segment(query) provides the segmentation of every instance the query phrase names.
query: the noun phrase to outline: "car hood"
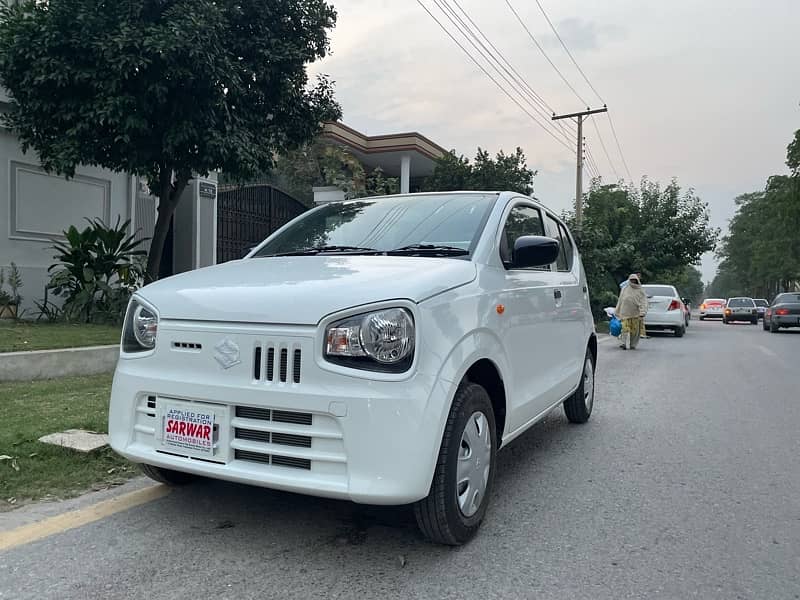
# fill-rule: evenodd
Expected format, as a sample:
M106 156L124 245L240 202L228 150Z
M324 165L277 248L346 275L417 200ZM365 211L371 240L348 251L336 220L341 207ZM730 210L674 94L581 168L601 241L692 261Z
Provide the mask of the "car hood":
M474 280L477 272L475 264L465 259L370 256L328 256L317 256L253 258L234 261L173 276L144 287L136 293L156 308L161 318L174 319L315 325L326 315L352 307L386 300L405 299L418 302Z

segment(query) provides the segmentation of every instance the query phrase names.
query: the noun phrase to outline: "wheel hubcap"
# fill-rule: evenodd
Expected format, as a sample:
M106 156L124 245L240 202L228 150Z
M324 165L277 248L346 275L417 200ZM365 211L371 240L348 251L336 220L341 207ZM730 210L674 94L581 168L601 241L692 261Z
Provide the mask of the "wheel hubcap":
M459 449L457 471L457 498L461 512L467 517L473 516L478 510L483 500L488 482L491 465L491 434L489 430L489 422L484 413L477 411L471 415L466 424L462 437Z
M593 364L589 358L586 358L583 377L583 387L585 407L590 412L593 406L594 390L594 381Z

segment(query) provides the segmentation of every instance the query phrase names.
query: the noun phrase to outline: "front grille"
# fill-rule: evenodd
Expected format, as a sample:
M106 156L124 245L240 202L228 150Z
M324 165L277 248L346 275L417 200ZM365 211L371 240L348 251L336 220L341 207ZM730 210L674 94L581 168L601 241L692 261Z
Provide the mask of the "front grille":
M300 447L310 448L312 444L312 438L307 436L279 433L272 432L272 443L275 444Z
M273 344L256 345L253 356L253 375L255 380L271 383L290 383L299 384L301 380L302 350L298 348L291 348L291 361L289 347Z
M234 454L235 459L273 465L306 470L311 470L311 460L305 459L265 454L256 452L241 450L236 449Z
M235 410L236 417L264 420L268 421L271 420L271 412L269 409L243 406L237 406Z
M290 423L304 425L312 425L313 418L311 413L302 413L279 410L272 410L272 420L277 422Z
M266 432L253 430L236 428L235 431L235 437L239 439L243 439L252 441L256 441L268 443L270 442L270 433Z

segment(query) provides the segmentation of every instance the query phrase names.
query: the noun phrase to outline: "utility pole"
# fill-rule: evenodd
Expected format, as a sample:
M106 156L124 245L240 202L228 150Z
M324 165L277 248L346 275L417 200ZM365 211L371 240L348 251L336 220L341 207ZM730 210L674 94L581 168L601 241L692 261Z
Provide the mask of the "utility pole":
M577 161L576 184L576 224L579 229L582 224L583 200L582 196L583 192L583 164L584 160L583 151L583 118L590 115L607 112L607 106L605 105L600 109L589 109L579 112L561 115L552 114L552 121L569 118L577 118Z

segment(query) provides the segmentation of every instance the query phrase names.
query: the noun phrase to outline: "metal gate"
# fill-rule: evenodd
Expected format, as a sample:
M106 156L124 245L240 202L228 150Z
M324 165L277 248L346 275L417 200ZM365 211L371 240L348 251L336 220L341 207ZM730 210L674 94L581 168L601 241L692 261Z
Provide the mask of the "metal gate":
M247 184L232 186L220 186L218 191L217 222L217 263L242 258L248 249L256 245L287 222L306 211L307 207L291 196L267 184Z

